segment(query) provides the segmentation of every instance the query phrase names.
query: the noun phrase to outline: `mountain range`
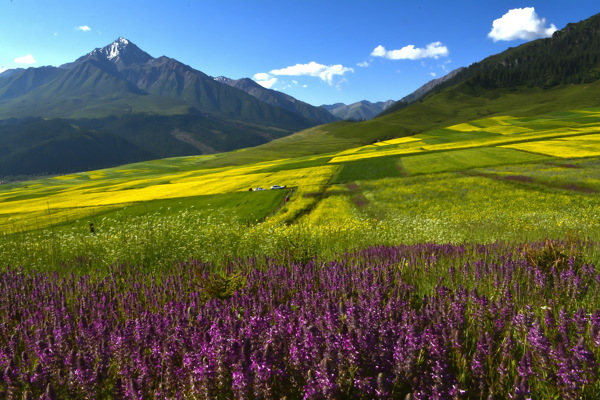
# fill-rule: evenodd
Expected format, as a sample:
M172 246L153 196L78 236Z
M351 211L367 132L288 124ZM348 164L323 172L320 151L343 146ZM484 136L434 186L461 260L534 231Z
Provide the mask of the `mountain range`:
M74 61L60 66L9 70L0 75L0 176L26 174L61 173L99 168L133 161L181 155L216 153L255 146L253 157L275 158L342 149L386 139L410 135L492 115L531 115L600 105L600 13L584 21L568 25L549 38L532 41L490 57L430 82L397 102L338 104L315 107L279 92L262 87L250 79L214 78L167 56L154 58L126 39L120 38L105 47L96 49ZM249 152L244 150L218 159L221 164L239 162Z
M282 93L266 90L247 78L231 84L213 78L174 59L164 56L154 58L126 38L119 38L111 44L94 50L72 62L59 66L8 70L0 75L0 120L11 120L2 127L12 133L0 135L0 175L62 173L129 162L140 157L147 159L181 155L214 153L261 144L309 127L337 120L334 116L322 109L299 101ZM125 142L134 150L135 157L129 157L125 151L120 158L112 154L98 155L107 143L113 143L118 140ZM74 152L81 151L79 135L84 136L93 133L96 145L85 151L93 151L98 162L90 163ZM62 154L62 164L46 163L49 154ZM30 137L32 123L48 135ZM37 161L26 167L14 160L31 159L35 154ZM54 128L58 126L76 126L78 130L59 131ZM53 118L69 123L53 125Z
M290 157L306 156L328 152L335 152L384 140L408 136L493 116L535 117L565 111L600 107L600 13L578 23L571 23L548 38L535 40L488 57L467 67L459 69L442 78L430 82L414 93L394 103L375 118L362 122L340 121L308 129L250 149L244 149L232 154L225 154L206 163L212 166L237 165L256 160L269 160Z
M327 110L332 114L340 119L348 121L362 121L372 119L384 111L396 102L393 100L384 101L373 103L365 100L347 105L342 103L338 103L330 105L322 105L321 107Z
M260 101L270 105L279 107L294 113L301 115L309 120L319 123L324 123L333 122L339 119L333 114L322 108L313 106L309 104L296 99L284 93L277 91L265 88L249 78L244 78L235 80L221 76L213 79L219 82L241 90L254 97Z

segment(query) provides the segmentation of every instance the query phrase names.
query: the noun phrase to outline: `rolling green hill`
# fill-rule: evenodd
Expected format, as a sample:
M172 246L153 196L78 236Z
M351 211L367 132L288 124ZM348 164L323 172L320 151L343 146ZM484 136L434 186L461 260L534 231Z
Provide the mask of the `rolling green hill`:
M141 158L152 159L180 155L217 153L257 145L333 119L327 112L308 105L290 110L258 99L242 90L217 81L211 77L176 60L163 56L155 59L126 39L120 38L108 46L94 50L73 62L57 67L32 68L6 71L0 77L0 120L11 120L1 132L0 142L14 154L0 154L0 176L53 173L92 169L113 164L136 161ZM111 154L110 147L100 145L90 148L89 165L72 150L75 142L84 143L89 139L88 134L94 135L98 140L110 138L128 144L117 148L124 150L117 156ZM39 130L54 132L59 125L65 127L63 134L71 139L51 142L33 142L31 137L20 137L21 125L27 130L30 118L38 118L36 125ZM305 115L309 107L320 112ZM62 118L64 123L44 122ZM64 160L63 165L58 165L54 158ZM91 160L105 160L104 165ZM288 95L287 102L296 101ZM24 119L20 123L15 118Z
M536 40L493 56L459 71L451 78L432 88L415 102L399 102L374 119L360 123L338 122L309 129L264 145L250 151L240 151L213 162L223 165L240 163L253 158L252 154L257 155L255 159L315 154L393 138L408 136L470 120L497 115L528 116L600 105L600 13L580 23L570 24L564 29L555 33L552 38Z
M289 157L305 156L338 151L389 139L410 136L464 122L488 117L508 115L518 117L533 116L581 108L600 106L600 80L590 84L570 85L561 85L548 89L524 87L518 90L506 89L489 89L468 83L462 83L429 96L421 101L393 113L381 116L365 122L337 122L308 129L250 149L242 149L207 161L207 165L216 166L239 165L260 160L272 160Z
M90 255L96 263L135 256L132 262L169 264L170 260L193 257L222 263L229 256L252 257L255 252L276 256L290 252L297 258L311 254L332 255L347 249L372 245L426 242L483 242L563 238L568 235L597 238L600 225L600 180L600 107L526 116L497 116L476 119L414 135L333 152L334 142L322 148L331 152L310 156L298 156L265 161L265 153L252 153L251 149L224 154L169 158L31 181L0 185L0 234L0 239L20 257L31 257L21 245L30 239L10 233L25 232L37 239L38 230L52 229L54 236L41 242L61 249L59 259L75 258L93 248L104 255ZM98 236L90 240L88 224L95 223ZM233 156L240 165L224 166ZM46 261L29 260L43 268ZM285 189L268 190L277 184Z
M151 158L152 154L139 148L126 139L114 135L99 133L95 131L71 125L66 121L58 119L50 120L45 120L38 118L26 118L0 121L0 176L38 175L68 173L93 168L102 168L117 164L127 163L133 159L140 160Z

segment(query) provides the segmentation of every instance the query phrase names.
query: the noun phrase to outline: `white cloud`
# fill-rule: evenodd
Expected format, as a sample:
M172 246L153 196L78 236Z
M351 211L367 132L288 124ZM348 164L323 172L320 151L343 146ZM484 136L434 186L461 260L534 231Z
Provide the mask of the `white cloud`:
M37 62L34 57L30 54L24 56L15 58L14 61L15 63L20 64L33 64Z
M434 77L434 78L438 75L434 72L430 72L430 76Z
M361 62L357 63L357 66L363 68L365 68L369 66L370 65L368 61L363 61L365 62Z
M545 27L546 23L546 19L538 16L533 7L528 7L524 8L518 8L510 10L500 18L493 21L493 25L492 29L487 36L495 41L508 41L520 39L529 40L551 36L557 29L554 24L550 24L549 28Z
M380 57L384 57L386 56L386 52L385 48L381 45L379 45L372 51L371 56Z
M418 48L413 45L409 45L397 50L386 50L384 46L380 45L378 46L372 51L371 56L378 57L383 57L394 60L407 59L414 60L426 58L432 58L437 59L440 57L448 56L449 52L448 48L438 41L429 44L424 48Z
M89 31L91 31L91 28L89 26L85 25L81 26L79 26L75 28L75 29L86 32Z
M274 77L271 78L267 80L257 81L256 81L258 84L268 89L269 89L275 85L277 83L278 79Z
M352 68L345 67L340 64L327 66L313 61L307 64L296 64L296 65L280 69L270 71L270 74L280 76L282 75L287 76L309 76L318 77L332 86L334 76L342 76L348 72L355 72Z
M256 81L262 80L266 80L270 79L270 75L267 73L258 73L254 75L253 78Z
M253 80L260 85L268 89L269 89L277 83L278 79L275 77L270 76L268 73L258 73L253 76Z
M252 77L254 81L266 88L272 88L278 81L278 76L308 76L317 77L333 86L333 80L335 76L342 76L348 72L355 72L352 68L345 67L340 64L328 66L314 62L306 64L298 64L285 68L272 70L268 73L263 72L257 73ZM294 87L307 87L306 83L301 85L297 80L292 80L287 85L283 82L284 86L277 90L282 90Z

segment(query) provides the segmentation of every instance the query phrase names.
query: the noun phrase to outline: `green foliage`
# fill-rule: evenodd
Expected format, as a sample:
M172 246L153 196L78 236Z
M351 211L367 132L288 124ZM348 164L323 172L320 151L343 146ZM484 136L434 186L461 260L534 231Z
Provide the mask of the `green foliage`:
M590 83L600 78L597 68L600 63L600 36L597 32L600 25L600 13L588 19L576 24L569 24L563 29L557 32L550 38L537 40L488 58L469 67L460 74L465 76L453 78L464 80L466 76L473 83L489 88L523 86L551 87L561 84L575 84Z
M370 159L366 159L343 163L340 170L331 182L335 184L351 182L359 180L364 180L388 178L401 176L402 172L398 162L400 157L394 156L386 156Z
M303 168L322 166L327 164L331 157L327 156L322 157L299 157L292 160L285 160L275 165L256 171L259 173L269 173L282 171Z
M393 243L444 242L477 242L541 240L545 238L562 238L569 233L584 237L596 237L600 224L600 207L596 194L550 188L543 188L518 181L492 179L482 176L466 176L461 173L440 173L403 178L392 178L359 182L363 194L369 201L369 205L361 209L362 218L373 218L380 221L380 233ZM588 169L587 174L599 174L596 169ZM388 225L397 227L397 231L387 230Z
M495 147L483 147L479 148L465 149L441 152L434 152L421 155L415 155L401 158L400 161L403 171L409 175L456 171L461 171L473 168L497 165L515 164L547 160L549 157L519 151L505 148Z
M203 284L203 294L207 300L215 298L223 300L232 297L235 292L242 289L246 286L246 276L239 272L238 273L226 274L212 273L205 278Z
M600 160L596 158L556 160L546 162L521 165L501 166L490 168L486 168L478 171L490 178L514 182L531 187L535 187L543 189L551 189L555 188L570 191L576 193L595 193L600 192L600 177L596 173L600 166Z
M235 215L236 223L247 224L263 220L284 199L286 191L269 191L250 192L237 192L224 194L188 197L182 197L174 199L165 199L148 201L129 204L125 206L113 208L107 211L93 214L92 221L114 220L134 218L151 218L148 216L159 216L164 217L169 216L178 217L182 212L198 210L207 213L221 213ZM60 224L62 228L72 229L83 226L81 219ZM101 232L105 227L110 229L108 224L96 223L96 230Z
M88 129L83 129L76 127L64 120L44 120L40 118L30 118L22 120L12 120L0 121L0 176L48 174L54 174L101 168L144 159L153 158L151 154L135 146L128 141L110 134L101 133Z

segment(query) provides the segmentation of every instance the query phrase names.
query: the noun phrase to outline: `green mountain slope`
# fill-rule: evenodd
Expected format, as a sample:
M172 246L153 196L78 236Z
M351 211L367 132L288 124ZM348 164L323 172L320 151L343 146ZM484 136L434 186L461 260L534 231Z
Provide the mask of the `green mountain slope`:
M53 174L75 172L95 168L101 168L125 163L132 159L141 160L152 158L151 154L137 147L126 139L77 127L63 120L45 120L37 118L19 119L0 121L0 176L31 175Z
M460 71L452 78L434 87L418 101L411 103L397 103L377 118L360 123L338 122L309 129L250 150L238 152L211 162L225 165L229 163L234 164L264 157L272 159L298 155L317 154L393 138L408 136L451 125L489 116L500 115L526 116L582 108L600 106L600 14L576 24L570 24L564 29L555 33L552 38L537 40L488 58Z
M463 82L489 89L506 88L519 89L523 87L551 88L559 85L592 83L600 78L600 13L580 22L568 24L565 28L554 33L552 37L533 41L492 56L459 71L451 78L434 87L430 92L437 92ZM392 113L412 103L407 102L398 104L386 110L386 114Z
M337 122L308 129L267 143L258 147L238 150L207 161L207 165L216 167L292 157L306 156L339 151L388 139L409 136L452 125L492 116L509 115L518 117L533 116L556 112L600 106L600 80L588 85L561 85L550 89L530 88L523 88L517 91L504 89L486 89L464 83L445 90L399 111L364 122Z
M64 73L64 71L51 67L42 67L40 68L30 68L18 70L13 70L11 74L0 74L0 99L5 100L16 98L25 94L36 88L53 80Z
M235 80L221 76L214 79L219 82L239 89L249 94L258 99L262 102L285 109L303 116L318 123L325 123L337 121L338 118L322 107L316 107L304 102L298 100L284 93L277 91L265 88L249 78L244 78Z
M248 147L260 145L286 135L290 132L275 128L270 128L234 120L226 120L205 114L197 113L177 114L168 116L160 115L149 115L142 113L124 115L118 118L111 118L91 120L78 120L74 122L86 128L109 133L127 140L157 158L171 157L180 155L207 154L230 151L244 147Z
M163 56L155 59L126 39L120 38L108 46L94 50L73 62L57 67L30 68L25 70L10 70L0 74L0 121L15 118L24 118L21 122L10 122L0 134L0 140L11 153L5 155L0 166L0 175L42 173L59 173L76 168L84 170L108 165L90 161L95 157L119 163L138 161L140 154L149 159L181 155L216 153L260 144L321 123L318 119L307 118L298 112L264 102L239 89L216 81L211 77L176 60ZM54 162L54 153L68 161L71 142L53 140L50 152L47 142L30 140L35 136L23 136L21 127L30 125L28 118L64 119L62 124L40 120L36 123L38 129L52 131L61 126L65 129L61 135L87 143L85 135L89 133L98 137L125 140L130 147L131 159L112 156L110 146L97 145L88 165L81 161L63 168ZM19 162L30 153L38 155L24 163Z

